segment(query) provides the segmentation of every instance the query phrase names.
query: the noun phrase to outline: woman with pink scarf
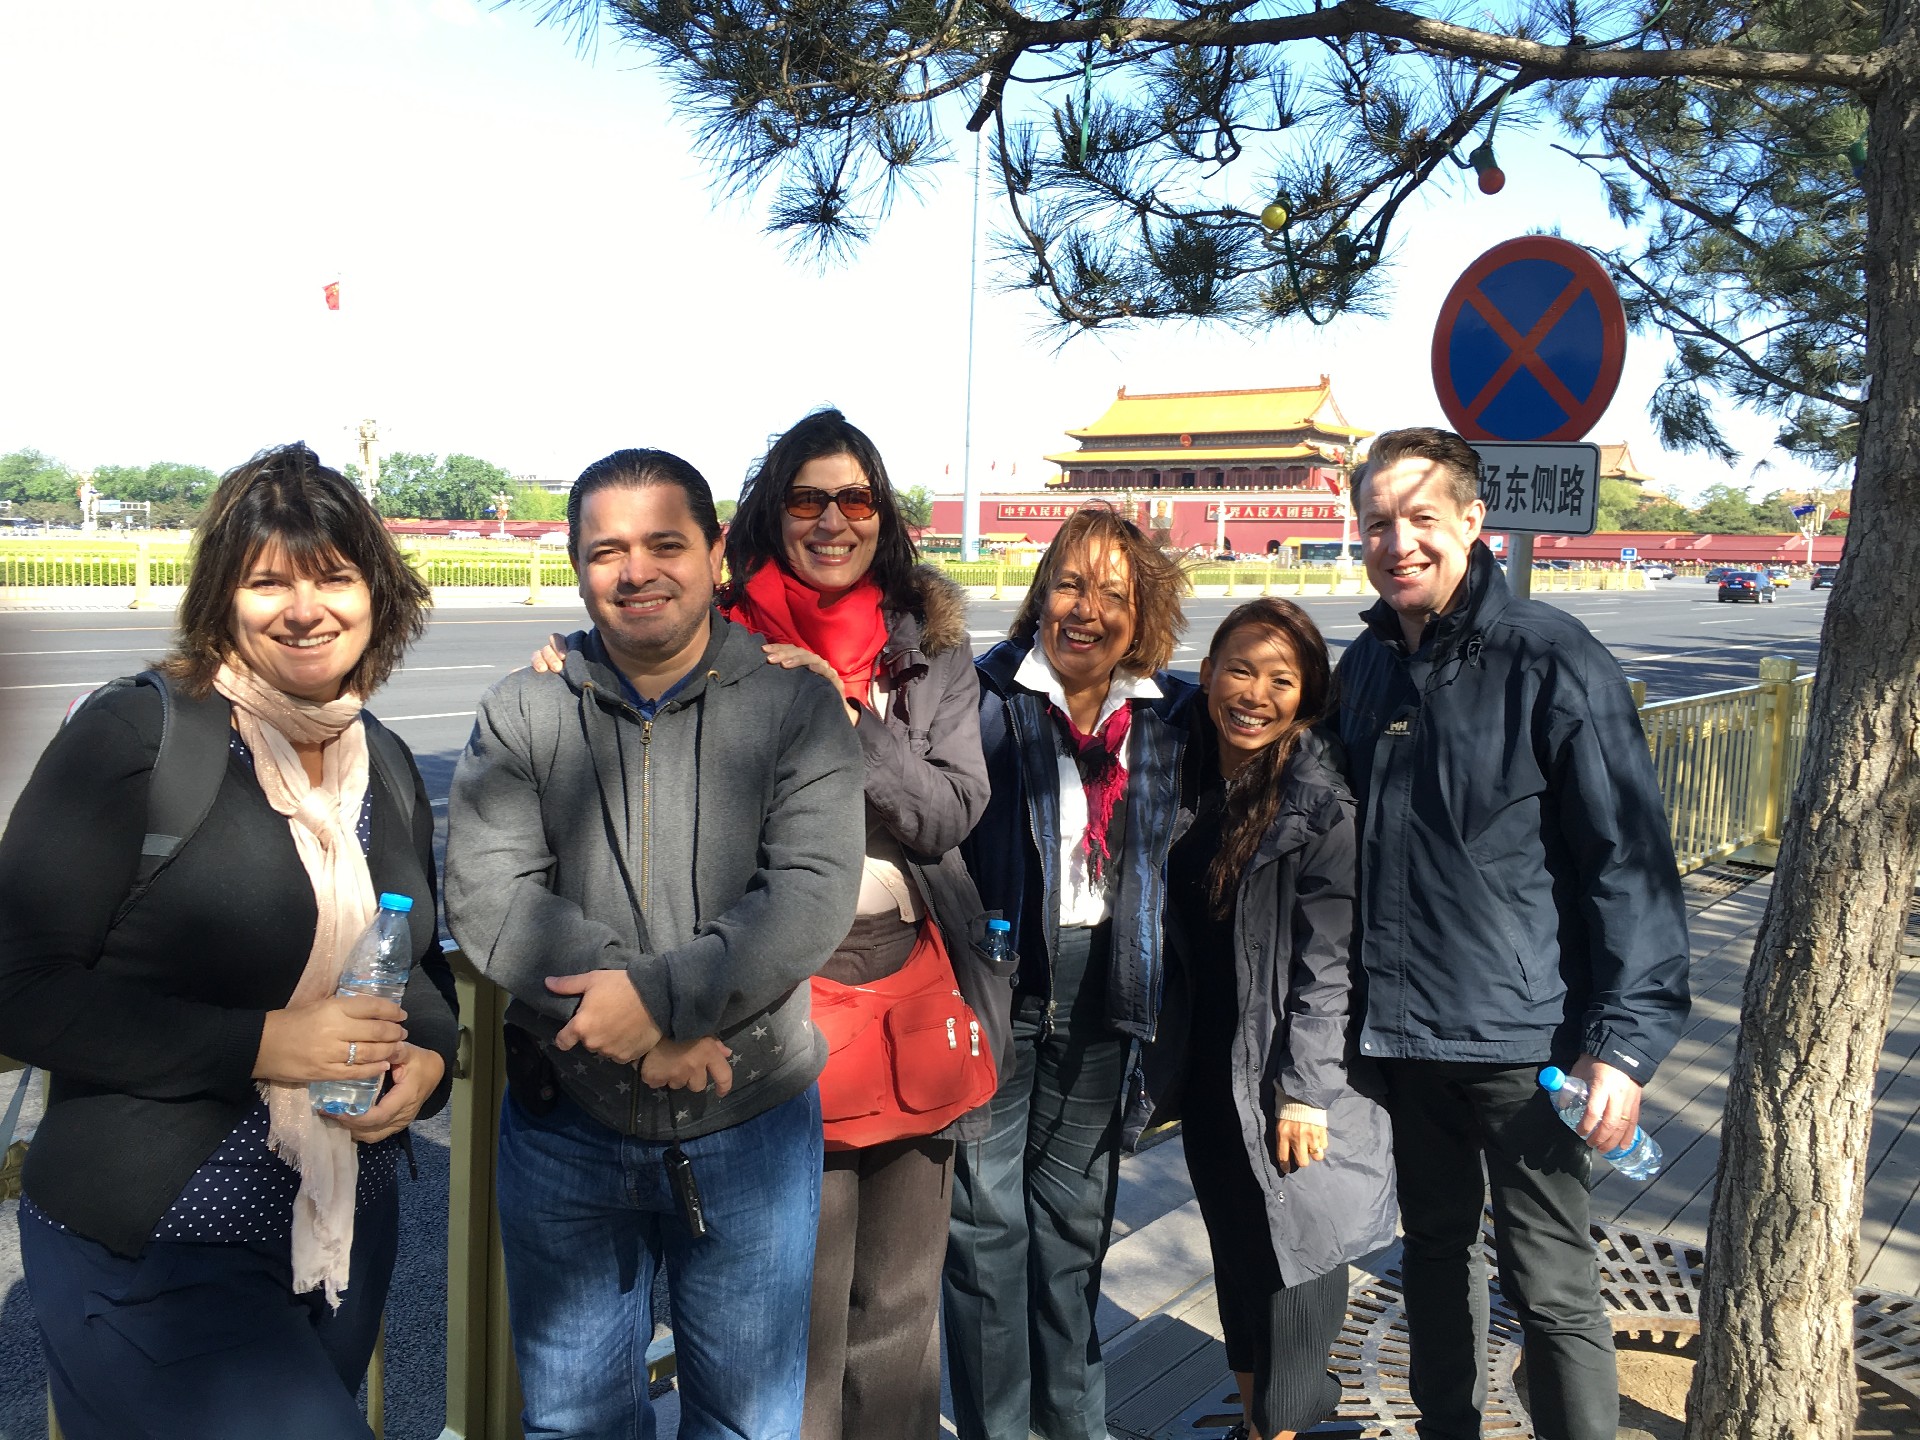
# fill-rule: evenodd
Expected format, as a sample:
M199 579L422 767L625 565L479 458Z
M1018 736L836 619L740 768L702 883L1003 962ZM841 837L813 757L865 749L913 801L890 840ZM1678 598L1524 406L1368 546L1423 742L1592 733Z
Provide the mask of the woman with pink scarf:
M427 592L355 487L299 443L261 454L225 477L204 513L173 652L143 682L108 687L80 706L43 755L0 840L0 1050L50 1071L52 1094L26 1164L19 1231L57 1416L69 1440L163 1437L336 1440L370 1435L356 1400L377 1336L397 1246L398 1171L411 1121L445 1103L456 1036L450 975L436 945L432 813L412 757L361 708L424 628ZM411 897L413 974L402 1003L335 994L348 952L387 891ZM192 774L190 735L209 743L210 809L175 845L148 830L163 789ZM311 1081L379 1080L379 1100L358 1118L320 1117L308 1102Z

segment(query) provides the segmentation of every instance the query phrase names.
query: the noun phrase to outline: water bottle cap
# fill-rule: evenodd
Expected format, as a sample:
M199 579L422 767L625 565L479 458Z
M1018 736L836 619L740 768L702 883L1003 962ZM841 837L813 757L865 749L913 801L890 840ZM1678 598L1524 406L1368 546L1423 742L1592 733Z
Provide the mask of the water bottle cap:
M1538 1078L1540 1086L1548 1092L1557 1092L1561 1090L1567 1078L1562 1070L1553 1066L1544 1067L1539 1073Z
M392 893L381 893L378 901L380 908L404 914L410 913L414 903L411 897L405 895Z
M1012 926L1008 920L995 918L987 920L987 927L989 931L998 932L1009 932Z

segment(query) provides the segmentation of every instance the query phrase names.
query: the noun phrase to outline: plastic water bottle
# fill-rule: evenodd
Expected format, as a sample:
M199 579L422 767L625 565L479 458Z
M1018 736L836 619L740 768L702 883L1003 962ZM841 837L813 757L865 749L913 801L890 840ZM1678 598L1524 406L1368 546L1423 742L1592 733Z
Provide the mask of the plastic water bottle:
M1547 1091L1556 1111L1567 1126L1577 1132L1589 1102L1589 1088L1583 1080L1566 1074L1557 1067L1548 1066L1539 1072L1539 1084ZM1647 1180L1658 1174L1662 1163L1662 1153L1658 1143L1637 1126L1628 1145L1610 1152L1603 1152L1603 1157L1616 1172L1633 1181Z
M350 951L336 995L373 996L401 1004L413 959L409 917L414 901L408 896L384 892L379 897L379 911ZM382 1076L363 1080L311 1082L310 1099L315 1113L338 1116L359 1116L371 1109L379 1096Z
M990 962L996 966L1013 960L1013 953L1010 922L1004 919L988 919L985 947Z

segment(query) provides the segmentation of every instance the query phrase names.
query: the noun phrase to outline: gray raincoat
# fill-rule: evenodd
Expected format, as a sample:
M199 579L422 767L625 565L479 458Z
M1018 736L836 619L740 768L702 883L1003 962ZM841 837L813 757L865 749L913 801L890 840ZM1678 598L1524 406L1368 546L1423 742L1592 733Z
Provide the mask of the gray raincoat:
M1271 1239L1283 1281L1290 1287L1383 1247L1394 1239L1397 1210L1390 1128L1376 1068L1356 1052L1365 988L1356 941L1356 847L1353 797L1335 765L1335 742L1312 731L1303 738L1280 779L1286 792L1277 815L1239 886L1234 924L1239 1023L1233 1042L1232 1086L1247 1158L1265 1199ZM1147 1052L1146 1071L1156 1126L1181 1117L1192 994L1186 969L1197 962L1169 905L1167 986L1157 1038ZM1272 1136L1280 1096L1328 1111L1327 1158L1284 1176L1273 1159ZM1190 796L1183 796L1180 830L1191 824Z

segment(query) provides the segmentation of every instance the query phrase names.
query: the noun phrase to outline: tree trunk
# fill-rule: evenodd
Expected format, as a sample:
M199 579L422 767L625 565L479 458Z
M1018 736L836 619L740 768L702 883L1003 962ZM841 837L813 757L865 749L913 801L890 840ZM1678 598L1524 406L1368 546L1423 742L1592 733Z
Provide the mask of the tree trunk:
M1869 137L1868 366L1872 387L1860 445L1845 560L1827 608L1804 765L1785 826L1773 892L1746 983L1709 1230L1701 1350L1689 1402L1688 1440L1841 1440L1852 1435L1856 1410L1852 1310L1875 1077L1920 850L1920 51L1909 28L1913 0L1889 0L1886 39L1899 52L1883 88L1871 98Z

